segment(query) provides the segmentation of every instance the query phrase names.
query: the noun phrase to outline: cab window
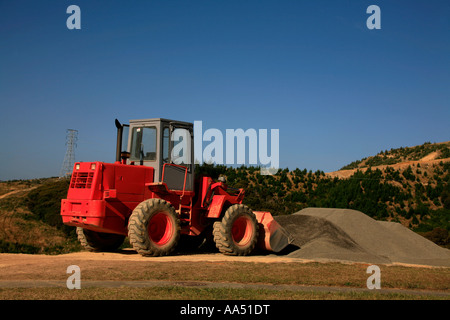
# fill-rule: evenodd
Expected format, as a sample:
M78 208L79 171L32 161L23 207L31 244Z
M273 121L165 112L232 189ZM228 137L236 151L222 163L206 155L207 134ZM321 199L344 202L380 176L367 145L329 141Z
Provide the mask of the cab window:
M156 127L134 127L132 131L131 150L130 160L139 160L141 159L145 161L156 161L157 139Z

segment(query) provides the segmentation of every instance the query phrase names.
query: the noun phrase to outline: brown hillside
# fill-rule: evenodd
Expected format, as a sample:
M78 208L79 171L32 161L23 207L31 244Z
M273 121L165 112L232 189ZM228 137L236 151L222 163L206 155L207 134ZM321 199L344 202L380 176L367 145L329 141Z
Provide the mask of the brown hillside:
M73 244L69 244L67 236L60 230L42 221L27 208L27 198L30 192L40 187L54 183L57 179L51 178L47 179L23 180L0 182L0 252L48 253L53 253L66 252L66 247L73 248Z
M389 167L395 170L405 170L408 166L415 167L419 165L422 169L422 171L427 171L432 172L431 168L441 162L445 163L450 161L450 158L440 159L436 159L438 153L434 152L417 161L405 161L390 165L382 165L371 167L372 171L378 169L383 171ZM334 172L325 173L328 177L332 178L336 177L345 179L350 177L358 170L365 172L369 167L362 167L360 168L334 171Z

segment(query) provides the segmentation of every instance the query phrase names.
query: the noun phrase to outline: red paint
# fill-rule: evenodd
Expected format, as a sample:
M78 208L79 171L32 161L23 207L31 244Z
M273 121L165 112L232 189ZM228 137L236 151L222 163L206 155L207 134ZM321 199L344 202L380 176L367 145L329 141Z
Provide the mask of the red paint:
M158 246L163 246L168 243L172 236L174 232L174 226L170 217L166 212L160 212L153 216L148 225L148 230L149 236L154 243Z
M253 225L249 217L245 216L241 216L237 218L233 224L232 229L232 237L235 244L240 247L245 247L250 241L255 231L252 226L254 226Z

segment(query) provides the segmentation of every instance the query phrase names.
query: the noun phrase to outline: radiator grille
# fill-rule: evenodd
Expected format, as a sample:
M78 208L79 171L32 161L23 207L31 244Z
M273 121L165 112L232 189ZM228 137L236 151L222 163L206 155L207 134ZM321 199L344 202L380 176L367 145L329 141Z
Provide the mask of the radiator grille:
M93 175L94 177L94 172L75 172L77 171L73 172L70 186L71 188L90 189L92 185Z

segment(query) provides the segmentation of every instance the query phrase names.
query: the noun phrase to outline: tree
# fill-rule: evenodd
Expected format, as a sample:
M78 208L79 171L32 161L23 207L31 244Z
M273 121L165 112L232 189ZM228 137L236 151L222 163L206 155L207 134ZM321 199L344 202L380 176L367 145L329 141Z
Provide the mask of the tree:
M441 195L441 201L445 209L450 209L450 186L448 183L445 188L442 192Z

